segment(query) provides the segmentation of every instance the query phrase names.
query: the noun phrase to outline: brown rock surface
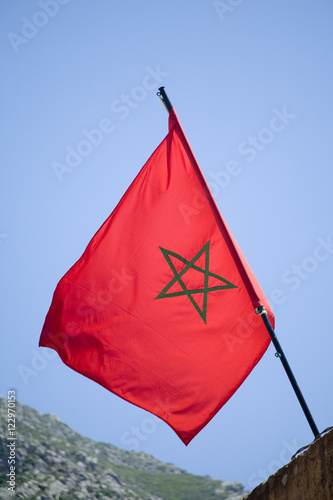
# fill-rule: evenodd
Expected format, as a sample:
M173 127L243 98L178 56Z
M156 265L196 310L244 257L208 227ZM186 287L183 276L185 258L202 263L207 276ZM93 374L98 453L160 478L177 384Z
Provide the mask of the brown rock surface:
M255 488L250 494L243 498L243 500L333 500L333 429L332 429L317 439L303 452L298 455L288 464L280 469L266 481Z

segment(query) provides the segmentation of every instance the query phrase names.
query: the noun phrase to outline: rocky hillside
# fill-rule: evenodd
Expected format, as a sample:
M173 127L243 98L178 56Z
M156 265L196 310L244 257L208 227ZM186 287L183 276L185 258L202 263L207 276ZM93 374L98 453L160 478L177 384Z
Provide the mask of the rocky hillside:
M90 500L97 499L101 500L116 499L147 500L240 500L245 494L242 484L215 480L207 476L203 477L192 475L170 464L166 464L145 453L124 451L110 444L95 442L80 435L64 424L54 415L41 415L34 409L16 402L16 426L15 431L16 441L8 440L7 399L0 397L0 500L18 498L36 500L48 500L53 499L66 500L81 499ZM15 479L15 494L7 489L12 484L6 482L10 479ZM9 459L15 460L11 462L15 468L10 470ZM11 448L8 444L15 443ZM10 472L13 477L7 477Z

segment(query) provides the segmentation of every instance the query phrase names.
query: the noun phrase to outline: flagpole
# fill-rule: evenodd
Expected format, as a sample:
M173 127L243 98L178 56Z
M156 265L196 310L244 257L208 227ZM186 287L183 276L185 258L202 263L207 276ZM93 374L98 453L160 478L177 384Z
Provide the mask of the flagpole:
M320 434L300 389L291 369L289 364L280 344L268 318L265 308L262 306L255 309L256 314L261 315L262 319L269 334L276 350L275 356L280 358L281 361L301 406L316 439ZM173 107L166 93L164 85L158 89L157 95L163 103L169 114Z
M278 339L272 327L267 315L266 309L262 306L254 310L257 314L261 315L262 319L269 334L276 350L275 356L280 359L289 379L298 399L300 404L316 439L320 434L301 391L296 380L285 355Z
M165 87L163 86L158 89L159 91L158 93L157 91L157 96L160 98L164 105L168 113L170 113L173 107L165 91Z

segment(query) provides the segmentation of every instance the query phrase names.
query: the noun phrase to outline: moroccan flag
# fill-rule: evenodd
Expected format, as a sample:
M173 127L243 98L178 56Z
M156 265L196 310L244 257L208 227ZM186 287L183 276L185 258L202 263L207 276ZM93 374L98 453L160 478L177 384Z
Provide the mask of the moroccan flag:
M118 396L156 415L170 425L186 445L206 425L237 389L260 359L269 345L270 339L262 320L255 312L255 307L264 306L274 327L274 317L262 291L217 208L173 109L169 116L169 133L147 161L114 210L92 239L81 257L59 282L43 327L39 345L55 349L67 366L97 382Z

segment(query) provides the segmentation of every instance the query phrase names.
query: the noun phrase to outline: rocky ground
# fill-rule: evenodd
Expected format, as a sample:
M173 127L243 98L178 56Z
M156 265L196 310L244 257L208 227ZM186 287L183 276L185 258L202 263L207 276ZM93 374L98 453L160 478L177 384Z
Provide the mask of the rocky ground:
M79 435L53 415L41 415L34 409L16 402L16 432L17 440L11 450L8 445L7 399L0 397L0 500L18 498L36 500L111 499L152 500L239 500L245 495L242 484L215 480L209 477L194 476L170 464L166 464L145 453L124 451L110 444L95 442ZM11 478L6 475L10 472L8 459L13 459L15 468L15 494L8 489L11 485L6 481Z

